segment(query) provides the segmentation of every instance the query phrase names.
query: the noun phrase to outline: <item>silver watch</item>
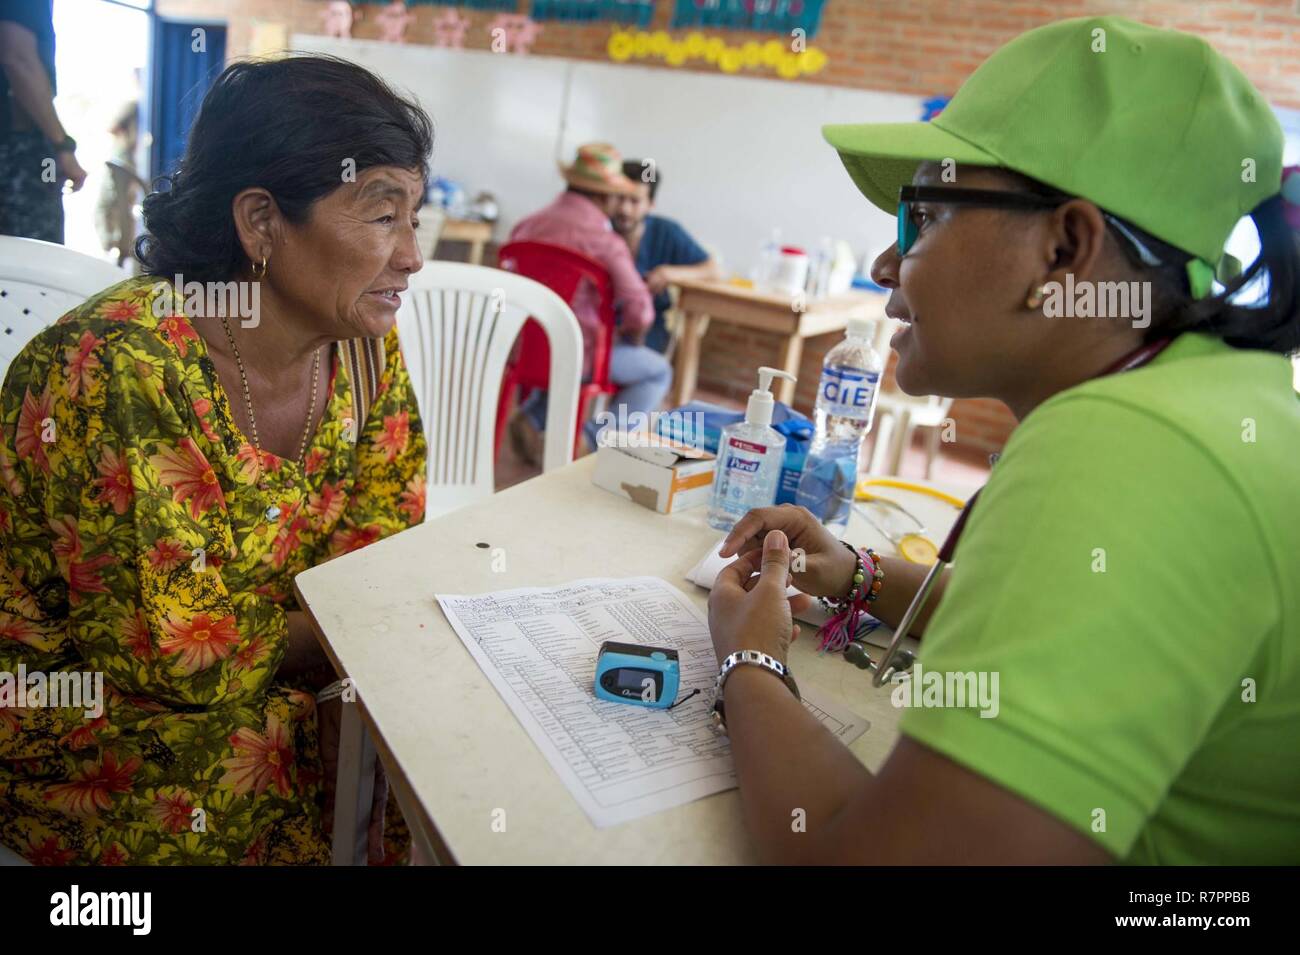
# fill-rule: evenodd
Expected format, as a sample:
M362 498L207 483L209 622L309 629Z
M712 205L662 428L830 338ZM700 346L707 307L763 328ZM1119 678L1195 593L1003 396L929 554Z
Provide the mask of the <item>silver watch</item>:
M768 654L755 650L740 650L730 654L722 661L714 688L715 695L712 713L713 727L719 732L726 734L723 690L728 677L738 666L747 664L758 666L771 672L780 678L797 700L801 699L798 688L789 667Z

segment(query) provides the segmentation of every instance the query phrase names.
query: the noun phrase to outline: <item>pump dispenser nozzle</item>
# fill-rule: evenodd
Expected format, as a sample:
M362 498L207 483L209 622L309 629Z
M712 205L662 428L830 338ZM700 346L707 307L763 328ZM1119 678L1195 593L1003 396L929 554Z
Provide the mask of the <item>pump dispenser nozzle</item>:
M751 424L770 425L773 414L774 400L770 390L772 377L779 377L794 382L796 377L782 370L762 365L758 371L759 387L752 391L747 404L746 421Z

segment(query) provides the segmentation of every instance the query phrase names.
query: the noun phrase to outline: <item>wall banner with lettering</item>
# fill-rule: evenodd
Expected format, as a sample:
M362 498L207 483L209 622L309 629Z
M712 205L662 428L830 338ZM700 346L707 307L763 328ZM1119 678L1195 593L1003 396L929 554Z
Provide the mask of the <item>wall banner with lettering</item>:
M537 21L590 22L602 21L642 27L649 26L654 14L654 0L532 0L531 17Z
M407 0L409 6L431 5L440 6L467 7L471 9L498 12L518 12L520 0Z
M789 34L793 29L802 29L807 38L813 38L819 29L821 16L826 0L675 0L671 28L705 27Z

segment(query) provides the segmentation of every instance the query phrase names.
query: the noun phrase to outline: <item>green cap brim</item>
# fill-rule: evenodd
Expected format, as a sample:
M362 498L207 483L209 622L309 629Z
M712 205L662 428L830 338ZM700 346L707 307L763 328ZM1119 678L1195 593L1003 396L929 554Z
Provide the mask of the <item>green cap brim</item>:
M836 149L848 173L863 195L879 208L892 215L897 213L899 189L912 181L917 166L923 161L942 162L949 158L957 163L985 166L1002 166L997 158L931 122L827 125L822 130L825 140Z

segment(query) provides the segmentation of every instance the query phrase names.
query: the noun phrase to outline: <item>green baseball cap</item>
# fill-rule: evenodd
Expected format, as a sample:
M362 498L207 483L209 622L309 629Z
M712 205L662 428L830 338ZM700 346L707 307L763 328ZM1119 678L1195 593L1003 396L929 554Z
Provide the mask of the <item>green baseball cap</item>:
M931 122L828 125L822 135L835 148L854 183L871 202L891 215L897 212L899 187L910 182L920 160L1007 168L1086 199L1168 243L1217 267L1230 233L1241 217L1280 190L1284 138L1278 122L1259 92L1231 62L1198 37L1110 16L1067 19L1032 30L1003 45L972 73L941 113Z

